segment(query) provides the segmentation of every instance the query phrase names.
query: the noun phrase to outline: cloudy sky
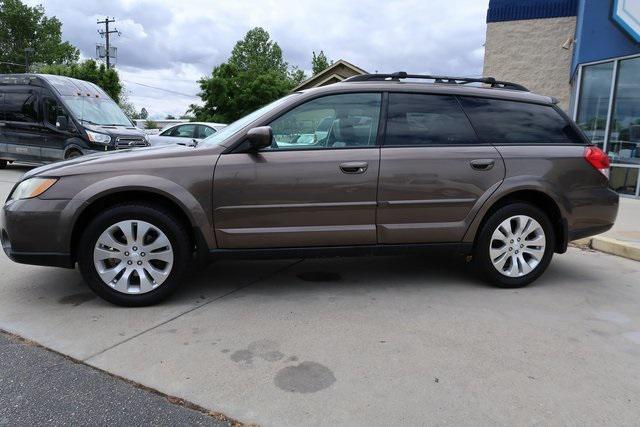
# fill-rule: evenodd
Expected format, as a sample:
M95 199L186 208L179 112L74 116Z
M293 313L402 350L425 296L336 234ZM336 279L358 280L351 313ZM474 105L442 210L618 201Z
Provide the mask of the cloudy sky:
M63 37L80 49L82 57L95 57L95 44L101 42L96 21L107 16L116 18L115 26L122 34L111 42L118 48L117 66L131 101L139 108L146 107L153 118L164 118L167 114L182 115L190 104L199 101L197 79L209 74L214 66L226 60L234 44L252 27L261 26L280 44L287 62L309 72L312 51L324 50L330 60L344 59L370 72L405 71L477 76L481 74L484 50L485 20L488 0L409 0L403 1L327 0L317 1L295 0L152 0L25 0L30 4L43 4L48 15L56 15L63 23Z

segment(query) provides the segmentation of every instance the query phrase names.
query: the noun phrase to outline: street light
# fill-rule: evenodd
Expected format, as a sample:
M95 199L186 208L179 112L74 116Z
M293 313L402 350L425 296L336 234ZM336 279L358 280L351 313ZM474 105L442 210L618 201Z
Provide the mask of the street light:
M29 55L33 53L35 51L34 48L32 48L28 47L24 49L25 59L25 73L28 73L29 71Z

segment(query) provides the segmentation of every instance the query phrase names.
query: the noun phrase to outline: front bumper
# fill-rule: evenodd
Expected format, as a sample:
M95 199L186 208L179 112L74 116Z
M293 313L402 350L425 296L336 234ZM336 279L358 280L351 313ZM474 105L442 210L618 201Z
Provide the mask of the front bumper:
M0 238L4 252L12 260L18 263L73 268L74 266L68 245L65 239L61 222L61 213L70 200L46 200L35 198L31 199L11 201L6 203L0 212Z

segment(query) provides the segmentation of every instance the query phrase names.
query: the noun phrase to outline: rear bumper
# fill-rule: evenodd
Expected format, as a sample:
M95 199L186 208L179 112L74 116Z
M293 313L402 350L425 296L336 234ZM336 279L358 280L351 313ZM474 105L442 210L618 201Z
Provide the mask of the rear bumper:
M63 236L63 227L60 220L60 214L69 201L65 200L43 200L37 198L7 202L0 212L0 238L4 252L12 260L19 263L70 268L74 267L68 246Z

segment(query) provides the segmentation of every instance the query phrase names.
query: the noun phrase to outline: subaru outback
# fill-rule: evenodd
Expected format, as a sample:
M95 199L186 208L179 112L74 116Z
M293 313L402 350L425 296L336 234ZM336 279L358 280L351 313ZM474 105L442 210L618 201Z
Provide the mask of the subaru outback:
M609 158L597 147L592 145L550 97L533 94L520 85L488 78L477 79L415 75L400 73L356 76L338 84L292 93L244 117L195 145L145 148L85 157L33 169L15 186L2 210L0 232L5 253L16 262L79 269L88 286L103 298L118 305L139 306L156 303L179 288L192 262L214 259L392 254L438 249L469 258L487 280L503 287L525 286L542 275L555 253L564 253L570 240L605 232L613 225L618 209L618 195L608 187Z

